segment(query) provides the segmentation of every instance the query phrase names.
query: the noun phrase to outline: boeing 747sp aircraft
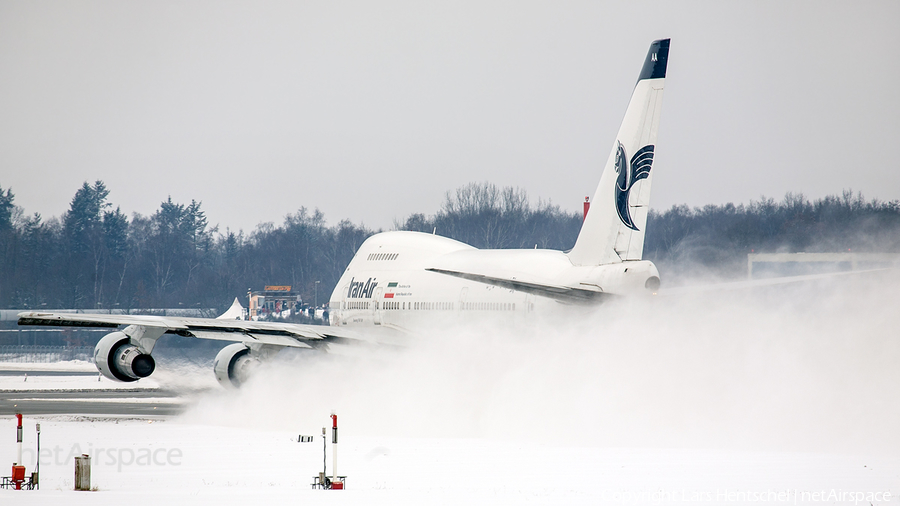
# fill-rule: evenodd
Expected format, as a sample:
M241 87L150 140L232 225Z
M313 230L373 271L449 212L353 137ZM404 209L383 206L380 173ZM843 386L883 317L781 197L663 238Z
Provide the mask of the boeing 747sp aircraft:
M346 269L330 298L330 326L320 326L238 320L231 310L217 319L31 312L19 313L19 325L107 327L115 330L100 340L94 351L95 364L106 378L128 382L149 376L156 368L152 353L156 341L165 334L236 342L218 352L213 370L222 385L240 385L252 365L286 347L321 349L333 342L388 339L393 335L416 335L453 320L477 321L481 319L513 323L529 320L536 311L561 304L595 304L620 295L655 292L659 286L659 272L653 263L642 259L657 136L670 41L664 38L651 44L580 233L573 248L567 252L548 250L480 250L452 239L424 233L398 231L376 234L364 242Z

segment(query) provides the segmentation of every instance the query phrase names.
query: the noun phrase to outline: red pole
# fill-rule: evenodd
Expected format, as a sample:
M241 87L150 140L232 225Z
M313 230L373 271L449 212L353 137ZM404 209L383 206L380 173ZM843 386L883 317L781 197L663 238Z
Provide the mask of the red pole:
M586 196L585 199L583 206L583 221L585 220L587 215L590 208L590 197Z

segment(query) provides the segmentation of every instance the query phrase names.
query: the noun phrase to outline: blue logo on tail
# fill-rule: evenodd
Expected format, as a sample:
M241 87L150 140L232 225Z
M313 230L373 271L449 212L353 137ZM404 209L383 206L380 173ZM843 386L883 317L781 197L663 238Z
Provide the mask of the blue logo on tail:
M648 145L639 149L631 159L630 166L630 172L626 153L622 143L618 142L615 164L617 175L615 198L617 213L623 223L629 228L638 231L630 215L629 204L629 193L635 182L648 177L652 164L654 152L654 145Z

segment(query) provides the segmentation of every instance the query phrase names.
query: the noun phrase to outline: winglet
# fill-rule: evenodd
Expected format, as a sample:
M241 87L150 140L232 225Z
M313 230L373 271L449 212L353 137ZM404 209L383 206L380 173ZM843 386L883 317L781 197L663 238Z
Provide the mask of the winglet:
M667 62L669 50L670 39L661 39L653 42L650 47L638 80L664 78L666 77Z

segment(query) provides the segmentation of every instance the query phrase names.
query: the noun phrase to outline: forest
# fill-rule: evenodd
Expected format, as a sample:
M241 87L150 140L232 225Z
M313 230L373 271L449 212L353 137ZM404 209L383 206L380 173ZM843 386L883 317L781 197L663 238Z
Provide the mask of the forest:
M330 226L321 212L300 206L279 225L266 223L247 233L210 225L199 201L179 203L167 198L151 216L127 215L109 200L110 191L102 181L86 182L76 191L64 215L47 219L16 206L13 190L0 188L0 309L50 308L111 309L162 308L226 308L235 297L245 298L248 289L259 290L265 285L290 285L311 303L318 283L318 301L326 301L347 264L365 239L378 231L343 220ZM780 201L767 197L745 204L708 205L693 208L683 205L660 211L650 210L643 258L656 262L663 277L699 269L723 278L737 278L745 273L748 252L900 252L900 201L866 200L862 194L848 191L812 201L797 193L789 193ZM433 232L482 248L544 248L566 250L573 246L582 222L581 212L570 212L543 200L532 201L524 190L487 183L472 183L448 192L434 215L414 214L394 224L393 229Z

